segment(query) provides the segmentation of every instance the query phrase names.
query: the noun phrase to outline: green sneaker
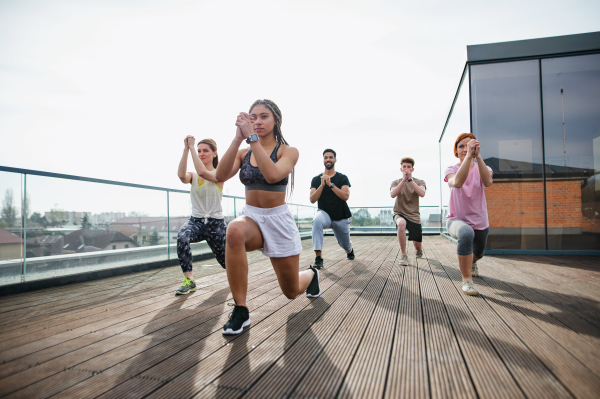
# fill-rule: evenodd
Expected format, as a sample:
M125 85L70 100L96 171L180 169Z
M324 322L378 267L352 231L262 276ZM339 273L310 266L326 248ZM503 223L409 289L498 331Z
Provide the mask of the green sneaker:
M190 280L190 279L186 277L183 279L179 279L183 281L183 282L182 286L176 291L176 295L184 295L196 290L196 287L195 280Z

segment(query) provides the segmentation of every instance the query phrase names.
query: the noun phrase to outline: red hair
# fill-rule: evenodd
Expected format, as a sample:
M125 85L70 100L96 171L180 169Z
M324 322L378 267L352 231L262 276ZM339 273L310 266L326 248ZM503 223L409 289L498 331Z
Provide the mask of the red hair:
M466 138L476 139L474 135L471 133L461 133L457 138L454 145L454 154L458 159L457 150L458 143Z

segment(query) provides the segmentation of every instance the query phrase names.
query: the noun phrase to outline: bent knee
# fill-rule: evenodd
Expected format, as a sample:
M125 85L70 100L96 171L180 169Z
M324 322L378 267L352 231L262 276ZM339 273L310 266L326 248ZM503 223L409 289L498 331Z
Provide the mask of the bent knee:
M283 294L289 299L291 300L296 298L298 294L297 292L293 291L290 289L282 289Z
M233 246L245 245L245 239L246 241L245 232L245 227L243 223L238 221L233 220L227 227L225 243L226 241L226 245Z
M462 225L458 231L458 240L461 241L471 241L471 243L474 239L475 235L473 228L467 225Z
M397 218L397 223L398 229L406 230L406 220L402 219L404 218L399 218L398 220Z
M179 232L177 236L177 243L180 244L188 244L190 240L189 241L189 237L183 232Z

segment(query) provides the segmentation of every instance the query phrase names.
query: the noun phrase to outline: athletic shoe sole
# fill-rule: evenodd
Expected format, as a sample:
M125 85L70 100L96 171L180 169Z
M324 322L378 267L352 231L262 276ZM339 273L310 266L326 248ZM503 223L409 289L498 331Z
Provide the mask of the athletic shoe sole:
M319 292L316 294L309 294L307 291L306 296L310 298L314 298L319 297L321 293L320 284L318 285L319 289ZM314 274L313 279L316 277L317 281L319 280L319 271L313 267L314 272L315 270L315 276ZM311 282L312 284L312 279Z
M251 325L250 318L243 323L241 328L239 330L235 330L235 331L230 328L229 327L226 331L225 328L222 332L223 335L236 335L241 333L245 327L247 327Z
M185 295L191 292L196 291L196 288L192 288L194 289L190 289L187 291L186 292L176 291L176 295Z

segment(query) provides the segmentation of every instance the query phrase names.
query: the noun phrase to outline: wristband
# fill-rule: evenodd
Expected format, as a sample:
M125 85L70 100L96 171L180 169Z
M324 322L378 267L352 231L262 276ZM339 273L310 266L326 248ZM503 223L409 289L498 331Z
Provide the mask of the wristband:
M412 182L413 180L412 176L409 180L408 178L408 182Z

